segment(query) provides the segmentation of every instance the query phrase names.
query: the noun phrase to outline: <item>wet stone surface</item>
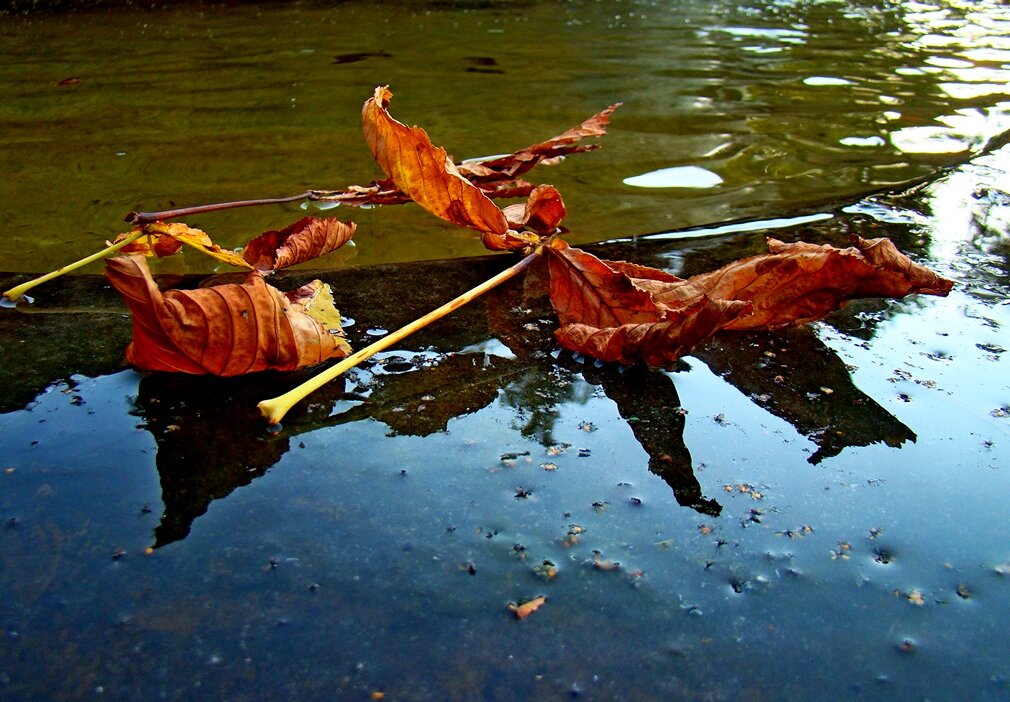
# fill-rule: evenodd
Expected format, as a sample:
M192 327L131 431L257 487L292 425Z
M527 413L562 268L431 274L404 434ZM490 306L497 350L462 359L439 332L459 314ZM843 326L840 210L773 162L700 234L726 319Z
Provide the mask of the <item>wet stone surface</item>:
M596 109L626 87L631 116L606 149L632 155L584 173L557 170L599 236L716 222L710 227L596 244L593 252L689 275L762 250L765 237L844 244L850 234L891 237L909 256L956 281L948 298L857 302L809 328L719 336L667 370L617 367L558 350L539 267L363 365L308 398L273 432L264 431L254 404L298 384L308 373L221 379L136 374L121 362L130 327L121 303L95 274L40 287L30 308L0 311L0 646L0 699L772 700L1005 700L1010 689L1010 651L1005 622L1010 603L1010 417L1007 147L998 144L946 174L929 173L965 157L1003 127L1006 53L994 36L963 40L965 27L1004 27L1006 9L984 1L969 8L898 3L886 12L850 2L805 10L790 3L712 4L708 10L605 3L582 15L555 9L554 37L602 36L642 45L631 74L593 38L595 82L555 55ZM320 276L335 288L355 349L502 269L500 257L400 263L374 230L358 242L364 265L280 274L285 290ZM429 50L429 31L455 21L490 44L479 55L427 52L483 82L525 75L503 42L528 24L499 7L418 15L415 51ZM409 81L407 41L395 34L386 48L342 44L319 52L327 70L392 71L387 80ZM672 197L621 180L681 166L658 155L657 141L719 173L725 182ZM106 223L142 183L158 194L167 187L127 143L92 217ZM877 82L887 50L872 54L863 75L841 74L824 56L864 35L870 22L875 43L901 35L886 73L907 83ZM458 237L404 209L393 216L393 235L411 229L440 256L473 252ZM21 81L41 81L54 90L84 90L103 74L41 66L28 71L19 44L10 44ZM187 163L214 162L183 194L201 202L222 172L239 172L227 155L186 143ZM263 90L245 102L225 142L278 126ZM221 40L250 64L307 60L302 47L264 50L235 29ZM657 58L675 38L688 58L721 55L724 66L707 78ZM407 111L438 116L431 128L445 133L451 121L438 90L429 90ZM153 113L135 127L163 133L189 112ZM211 126L227 127L227 93L206 96ZM865 197L845 195L924 174L929 182ZM837 123L818 119L842 92L854 96ZM42 204L25 199L14 220L45 220ZM754 102L797 110L782 127ZM54 28L33 50L54 55L64 42ZM11 113L31 90L1 107L14 128L31 120ZM689 97L668 88L685 72L693 75ZM734 84L751 67L772 83ZM202 69L239 60L199 53ZM58 110L31 118L61 131ZM24 39L39 29L0 17ZM556 132L552 115L534 115L546 134ZM33 268L40 251L26 246L22 267ZM693 111L705 107L725 115L714 122ZM472 133L463 143L477 152L484 136ZM262 8L280 23L294 11ZM805 174L838 170L829 184ZM114 22L90 29L108 41ZM294 155L300 175L316 164ZM341 9L353 25L361 5ZM4 289L25 275L1 274ZM168 269L175 284L198 284ZM103 180L110 163L89 166ZM260 140L251 157L274 149Z

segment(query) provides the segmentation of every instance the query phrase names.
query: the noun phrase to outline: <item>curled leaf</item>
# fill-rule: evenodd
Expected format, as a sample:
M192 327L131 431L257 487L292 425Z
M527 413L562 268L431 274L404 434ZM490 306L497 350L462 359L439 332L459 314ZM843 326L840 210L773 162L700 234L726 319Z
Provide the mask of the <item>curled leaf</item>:
M529 195L527 201L523 204L510 205L503 210L511 228L517 230L526 228L545 236L555 232L566 214L566 207L557 189L550 185L539 185Z
M665 301L688 298L701 294L720 299L746 300L753 305L752 313L727 325L726 330L770 329L814 321L845 306L852 299L868 297L900 298L910 294L948 295L952 282L913 262L886 239L865 240L854 236L853 246L844 248L800 242L788 244L768 238L769 253L739 260L717 270L690 278L680 287L673 287L657 294L657 299Z
M489 250L514 250L536 246L540 241L541 236L546 236L555 232L566 214L566 208L560 194L552 185L540 185L531 191L525 203L510 205L503 210L510 228L503 234L485 232L482 236L482 242Z
M688 354L698 345L738 317L747 313L749 306L742 302L713 300L702 297L689 306L667 310L659 320L650 323L626 324L614 327L598 328L582 324L570 324L559 328L555 336L561 346L605 361L631 365L639 359L652 366L665 366Z
M600 145L581 145L576 142L587 137L596 137L605 135L610 116L623 103L616 103L589 118L578 125L548 140L526 147L508 155L482 159L467 160L459 166L461 173L475 183L480 185L497 181L514 179L541 163L550 164L568 154L596 150Z
M632 264L606 261L556 240L547 250L549 259L551 301L562 324L555 335L562 346L602 360L630 364L640 359L651 365L668 365L735 319L749 311L750 305L745 302L712 299L702 293L689 299L661 302L649 285L681 285L683 280L658 270Z
M561 346L605 360L628 364L640 359L652 365L668 365L719 330L771 329L813 321L845 306L849 300L861 297L900 297L914 293L947 295L953 283L912 262L887 239L863 240L856 237L852 247L841 249L804 243L786 244L770 238L770 253L733 262L717 270L685 280L656 269L620 261L605 261L557 240L548 249L551 280L551 299L562 325L556 335Z
M188 245L215 259L240 268L252 269L251 265L240 256L213 243L209 236L203 231L178 222L154 222L140 227L148 235L139 239L120 250L123 253L138 253L150 257L163 257L176 254L181 248L182 244ZM117 237L116 242L121 241L137 231L121 234Z
M243 250L243 259L258 270L266 272L285 268L308 261L338 249L349 241L355 233L356 224L342 222L336 219L305 217L279 231L267 231L249 242Z
M374 96L365 102L362 113L362 123L366 139L376 161L396 186L413 200L433 214L455 224L504 237L508 227L504 214L482 191L461 175L443 148L435 147L424 130L418 127L408 127L391 117L387 109L392 93L386 85L376 88Z
M327 303L328 289L318 281L287 295L267 284L258 272L250 272L242 284L226 284L191 290L174 290L162 293L155 284L143 256L132 254L107 259L106 277L125 299L133 320L133 338L127 349L127 360L139 369L230 376L265 370L289 371L347 355L350 349L332 320L332 300ZM320 315L332 321L322 324L312 314Z

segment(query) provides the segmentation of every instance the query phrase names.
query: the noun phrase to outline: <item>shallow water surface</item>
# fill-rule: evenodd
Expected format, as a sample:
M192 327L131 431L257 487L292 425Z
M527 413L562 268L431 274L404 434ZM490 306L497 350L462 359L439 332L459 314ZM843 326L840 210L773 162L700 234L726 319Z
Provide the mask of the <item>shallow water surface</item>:
M1004 146L1008 9L999 3L768 2L387 5L247 4L3 17L2 135L5 269L36 273L94 249L124 212L365 182L378 175L358 134L356 112L377 81L394 85L393 115L422 124L457 155L496 153L556 134L615 100L625 100L601 149L541 172L565 193L573 241L608 240L592 250L688 276L763 250L765 236L844 245L849 235L889 237L913 259L956 281L949 297L859 301L811 326L768 333L720 335L668 370L617 367L559 351L539 267L331 383L290 414L277 434L263 431L254 403L294 386L306 373L225 379L136 373L120 360L130 330L124 307L95 274L40 286L34 305L0 314L0 604L0 696L5 699L772 700L1005 700L1010 693L1010 539L1010 386L1009 147ZM362 222L356 248L323 261L333 269L278 275L285 290L317 275L334 285L356 349L503 268L502 258L463 258L481 251L474 239L406 206L338 211ZM296 206L215 213L195 221L228 246L303 214ZM705 188L679 187L668 169L701 169L722 179ZM508 607L543 595L545 604L521 621ZM191 255L164 271L207 270ZM918 188L880 189L920 178Z
M4 230L0 248L6 270L40 272L87 254L125 228L120 219L129 211L300 193L307 188L340 188L380 176L360 135L359 108L377 84L390 84L395 94L391 112L404 122L421 125L457 159L511 151L561 132L614 102L623 101L601 152L575 157L536 176L559 187L568 203L570 239L583 242L790 211L913 179L963 158L1010 124L1008 9L998 2L944 3L760 2L695 2L462 3L449 5L380 3L174 4L158 9L99 10L0 18L0 162L8 175L0 184ZM361 224L356 247L334 255L332 265L432 259L482 252L472 235L429 220L410 208L339 212ZM223 245L239 246L256 233L290 223L298 208L238 210L190 219ZM684 166L706 170L722 180L711 188L636 188L625 180ZM205 272L210 264L195 259L184 264Z

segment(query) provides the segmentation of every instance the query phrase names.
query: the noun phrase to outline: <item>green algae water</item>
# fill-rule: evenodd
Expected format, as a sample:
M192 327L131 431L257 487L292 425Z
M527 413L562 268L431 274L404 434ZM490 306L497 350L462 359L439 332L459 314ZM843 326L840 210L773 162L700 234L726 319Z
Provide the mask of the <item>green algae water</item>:
M359 107L380 82L393 86L392 115L421 126L458 158L506 152L559 133L609 104L623 101L599 150L530 173L564 193L570 242L597 242L592 251L689 276L763 250L765 237L845 245L849 236L888 237L915 260L956 281L949 297L859 301L813 325L766 334L721 334L669 369L620 368L557 350L539 267L370 361L299 405L277 433L265 433L254 404L304 380L301 374L221 379L135 373L121 361L130 330L125 308L94 270L34 290L35 304L0 313L0 698L14 700L1005 700L1010 694L1010 506L1010 333L1010 146L1010 9L998 2L604 2L561 3L290 3L115 5L0 15L0 271L2 288L99 249L130 212L364 184L379 175L360 134ZM275 281L285 290L319 276L333 286L355 349L440 304L504 267L469 234L409 206L321 211L360 223L356 244ZM211 213L188 220L228 247L319 209L299 204ZM210 273L208 261L188 254L161 262L163 274ZM521 621L508 608L540 596L545 604Z
M5 174L0 190L4 211L0 253L6 270L40 272L81 257L124 230L124 213L364 184L381 175L362 139L358 110L377 84L390 84L395 94L391 112L405 123L422 125L458 159L511 151L559 133L613 102L624 101L602 150L536 174L559 188L568 203L570 239L580 242L785 212L920 177L968 155L1010 124L1007 88L1006 8L997 3L695 2L653 3L384 3L168 4L2 17L0 51L0 158ZM333 213L361 223L356 250L335 256L334 265L445 258L482 252L472 236L456 228L420 219L405 208ZM298 211L253 210L191 218L223 245L239 246L257 233L286 224Z

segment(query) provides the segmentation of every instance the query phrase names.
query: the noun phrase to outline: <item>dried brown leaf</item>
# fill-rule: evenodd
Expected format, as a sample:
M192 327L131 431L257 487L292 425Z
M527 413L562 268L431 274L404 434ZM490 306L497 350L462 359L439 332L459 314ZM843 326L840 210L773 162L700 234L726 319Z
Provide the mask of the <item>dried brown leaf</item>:
M320 299L324 285L318 281L287 295L267 284L258 272L249 273L242 284L225 284L192 290L174 290L162 293L152 279L144 257L137 254L114 256L107 260L106 277L125 299L133 320L133 338L127 350L127 360L139 369L230 376L265 370L289 371L348 354L349 346L340 336L340 326L325 326L306 311L306 307L320 309L325 318L330 318L325 298Z
M271 271L285 268L308 261L338 249L349 241L355 233L356 223L345 223L333 218L319 218L305 217L279 231L267 231L249 242L243 251L243 259L260 271Z
M482 159L467 160L459 166L460 172L477 184L514 179L541 163L550 164L569 154L598 149L599 145L581 145L576 142L587 137L596 137L605 135L610 116L623 103L616 103L589 118L578 125L548 140L526 147L508 155Z
M770 254L746 258L714 271L684 280L662 271L622 261L605 261L556 241L548 250L551 276L551 298L561 323L557 337L562 346L607 361L627 363L640 359L654 365L668 365L719 329L769 329L816 320L859 297L900 297L914 293L946 295L953 283L911 261L884 238L868 241L855 238L853 247L842 249L803 243L787 244L769 239Z
M561 323L555 337L563 347L603 360L629 364L641 359L651 365L668 365L735 319L749 311L749 303L713 299L702 294L684 300L660 302L656 293L666 286L683 284L682 280L659 270L633 264L603 261L586 252L556 240L548 250L551 282L551 300Z
M946 296L952 286L952 282L913 262L886 239L864 240L854 236L853 246L841 249L830 245L818 245L801 242L788 244L774 239L767 239L770 253L743 259L711 272L692 277L680 286L673 286L657 292L657 300L667 303L704 294L713 298L749 301L753 306L752 313L729 324L725 328L735 330L770 329L814 321L845 306L852 299L868 297L900 298L914 293Z

